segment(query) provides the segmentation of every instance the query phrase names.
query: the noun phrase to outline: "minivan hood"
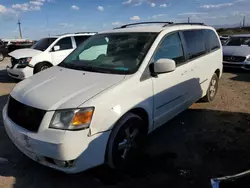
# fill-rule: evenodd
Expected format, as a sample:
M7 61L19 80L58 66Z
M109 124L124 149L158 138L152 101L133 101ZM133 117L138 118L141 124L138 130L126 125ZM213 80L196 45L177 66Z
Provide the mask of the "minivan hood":
M20 102L29 106L45 110L52 110L63 109L76 108L91 98L105 90L121 81L125 78L125 75L106 74L100 73L88 72L64 68L57 66L51 68L41 72L17 84L10 95Z
M230 56L241 56L245 57L250 55L250 47L248 46L223 46L223 55Z
M19 49L14 51L10 53L9 52L9 56L14 57L16 59L24 58L33 57L41 53L43 51L41 51L35 49L29 48L25 48L23 49Z

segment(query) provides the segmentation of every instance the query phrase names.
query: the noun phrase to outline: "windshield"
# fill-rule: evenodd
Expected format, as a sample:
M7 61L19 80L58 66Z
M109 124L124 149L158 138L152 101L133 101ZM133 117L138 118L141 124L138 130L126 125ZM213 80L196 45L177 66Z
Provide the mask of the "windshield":
M74 51L59 65L68 68L89 71L116 74L131 74L137 71L141 63L148 51L150 47L157 35L157 33L113 33L109 34L101 34L93 36L81 45Z
M226 46L240 46L245 45L250 46L250 37L230 37L229 41L227 42Z
M31 47L32 49L41 50L39 51L44 51L58 38L44 38L40 40Z

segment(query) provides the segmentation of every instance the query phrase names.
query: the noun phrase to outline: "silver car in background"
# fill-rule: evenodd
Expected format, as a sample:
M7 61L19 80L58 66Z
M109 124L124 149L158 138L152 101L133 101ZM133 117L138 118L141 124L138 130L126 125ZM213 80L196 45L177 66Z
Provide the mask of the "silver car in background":
M222 45L226 44L229 38L229 36L220 36L220 40L222 44Z
M224 67L230 67L241 68L246 70L250 70L250 34L243 34L241 35L234 35L230 37L226 44L224 44L223 49L223 63Z

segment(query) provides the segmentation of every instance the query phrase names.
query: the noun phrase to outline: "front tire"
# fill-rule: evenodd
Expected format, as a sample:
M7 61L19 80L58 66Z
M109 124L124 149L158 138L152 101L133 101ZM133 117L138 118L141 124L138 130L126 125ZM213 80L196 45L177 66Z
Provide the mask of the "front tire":
M212 102L214 100L218 90L218 87L219 79L216 73L214 73L209 85L206 96L202 99L205 102Z
M135 114L131 113L127 113L118 121L113 130L110 137L107 148L106 157L106 161L108 165L112 168L119 169L125 169L130 166L131 166L134 161L136 161L136 160L141 152L141 149L144 141L147 134L143 126L143 119L139 116Z
M4 56L2 52L0 52L0 62L4 60Z
M46 62L42 62L42 63L37 64L34 69L34 74L35 74L42 71L47 69L51 67L51 65L50 64Z

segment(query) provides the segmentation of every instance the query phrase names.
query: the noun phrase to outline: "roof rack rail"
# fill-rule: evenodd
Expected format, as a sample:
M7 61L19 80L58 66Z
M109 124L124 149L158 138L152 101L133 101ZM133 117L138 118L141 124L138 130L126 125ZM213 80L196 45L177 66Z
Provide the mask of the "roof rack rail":
M73 34L85 34L98 33L96 32L77 32L75 33Z
M67 35L80 34L87 34L98 33L96 32L75 32L77 33L71 32L73 33L64 33L54 35L56 36L60 36Z
M133 23L120 26L121 27L113 28L116 29L125 28L129 26L139 25L148 24L166 24L164 25L169 24L173 24L173 22L139 22L137 23Z
M197 22L198 23L193 22L195 23L189 22L191 23L185 22L183 23L173 23L173 25L206 25L203 23L199 23ZM165 25L164 26L164 27L169 25L167 24Z

